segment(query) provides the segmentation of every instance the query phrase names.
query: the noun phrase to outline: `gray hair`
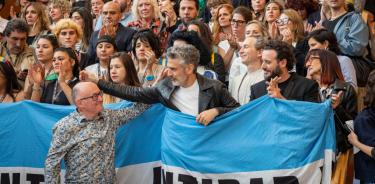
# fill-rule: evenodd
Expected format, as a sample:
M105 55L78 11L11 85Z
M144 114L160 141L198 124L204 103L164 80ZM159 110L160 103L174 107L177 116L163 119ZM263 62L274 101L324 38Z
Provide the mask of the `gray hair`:
M79 89L79 85L76 85L82 82L79 82L73 87L72 92L72 99L74 104L75 104L77 97Z
M186 44L186 45L170 47L167 51L167 57L170 58L174 59L178 58L181 59L183 64L193 64L194 66L194 72L198 71L197 70L197 68L200 58L200 53L194 46L190 44Z

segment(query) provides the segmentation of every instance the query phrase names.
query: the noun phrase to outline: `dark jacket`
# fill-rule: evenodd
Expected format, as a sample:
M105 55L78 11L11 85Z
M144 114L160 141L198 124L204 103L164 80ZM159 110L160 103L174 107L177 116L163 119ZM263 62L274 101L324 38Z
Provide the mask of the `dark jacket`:
M179 111L175 105L171 103L171 98L173 93L178 87L173 85L170 78L166 78L158 83L156 86L148 88L142 88L138 87L121 85L117 85L107 81L99 80L98 85L101 90L105 93L128 100L150 104L155 103L161 103L166 106L175 110ZM235 108L240 106L238 102L234 99L232 97L226 88L225 85L218 81L209 79L197 74L197 79L199 87L199 113L209 109L216 108L218 109L220 115L225 113Z
M319 92L319 88L318 84L314 81L298 75L294 73L291 73L290 79L288 80L288 84L285 90L282 90L281 93L286 99L291 100L305 101L316 102L320 102ZM264 80L262 81L257 83L251 86L251 91L250 100L253 100L267 94L267 88L266 81Z
M341 102L339 106L337 106L334 110L334 114L336 134L336 143L337 151L340 152L344 152L352 147L347 138L347 137L350 132L345 123L346 121L350 120L354 120L357 114L357 96L354 87L348 83L345 82L340 80L337 80L329 87L334 89L330 95L333 93L337 94L340 90L344 89L344 91L341 98Z
M371 147L375 147L375 106L366 108L356 117L354 125L354 130L357 135L360 142ZM366 182L375 182L375 158L372 158L361 151L354 155L355 162L355 174L356 178Z
M115 41L118 53L119 52L124 51L128 52L131 51L132 44L132 40L133 36L136 32L136 31L130 28L122 26L123 25L119 24L116 33ZM85 67L94 64L98 62L96 53L96 45L98 38L99 30L94 32L93 32L92 36L91 36L87 53L86 61L84 62Z

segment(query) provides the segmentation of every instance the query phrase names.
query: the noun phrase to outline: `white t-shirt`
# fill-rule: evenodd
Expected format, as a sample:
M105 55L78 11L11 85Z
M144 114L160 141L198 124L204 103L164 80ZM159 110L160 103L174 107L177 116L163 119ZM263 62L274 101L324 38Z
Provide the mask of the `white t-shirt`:
M199 103L198 105L199 99L199 86L197 80L195 80L194 84L191 86L186 88L182 87L180 87L172 94L171 101L181 112L194 116L198 115L199 109Z
M257 70L252 72L247 72L234 78L234 80L229 82L229 91L234 99L235 99L242 105L243 105L249 102L250 98L251 90L251 86L263 80L264 80L264 72L261 68Z
M98 66L99 64L100 63L96 63L86 67L85 70L90 72L94 73L97 77L107 79L108 77L108 73L107 68L101 67L103 66ZM99 70L98 68L99 67Z

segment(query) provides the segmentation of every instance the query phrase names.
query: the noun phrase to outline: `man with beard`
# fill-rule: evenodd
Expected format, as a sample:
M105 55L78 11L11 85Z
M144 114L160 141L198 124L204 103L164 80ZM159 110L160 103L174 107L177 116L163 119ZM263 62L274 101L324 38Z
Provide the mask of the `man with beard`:
M180 23L175 31L183 31L187 29L187 23L193 20L198 18L199 8L199 4L198 0L181 0L179 4L179 18L181 22Z
M157 103L161 103L167 107L196 117L196 121L202 124L207 125L217 116L225 113L239 106L239 103L234 99L230 95L224 84L219 81L209 79L197 73L197 69L199 60L199 52L193 45L187 44L180 46L170 47L167 52L168 61L167 65L168 69L162 73L168 76L161 76L158 83L152 87L144 88L125 85L117 85L108 81L99 79L93 74L86 71L81 71L80 75L80 79L95 82L103 92L108 94L128 100L150 104Z
M31 64L35 61L33 56L32 49L28 47L26 41L29 30L27 23L21 19L14 19L9 21L4 31L5 38L5 42L1 42L0 49L1 56L10 62L14 68L17 74L18 79L22 85L27 75L28 67Z
M314 81L300 76L294 73L290 72L294 67L295 63L295 59L292 51L292 47L288 44L284 42L276 40L270 40L265 43L263 47L262 54L262 69L264 70L264 74L265 80L251 86L251 91L250 100L256 99L266 94L274 98L303 101L318 102L320 101L318 84Z

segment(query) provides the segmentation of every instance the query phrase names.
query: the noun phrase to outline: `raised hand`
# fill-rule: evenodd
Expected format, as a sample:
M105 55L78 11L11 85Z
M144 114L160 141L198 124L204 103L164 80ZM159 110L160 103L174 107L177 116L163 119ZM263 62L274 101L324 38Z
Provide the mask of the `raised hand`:
M279 89L278 84L281 78L277 76L276 77L271 79L268 83L267 91L269 96L273 98L286 99L282 96L281 92L280 87Z
M32 65L29 69L29 80L33 82L34 84L39 85L43 82L44 78L44 71L45 71L44 67L40 64L38 63L36 63Z
M332 94L331 97L331 102L333 109L336 109L341 103L342 99L342 95L343 91L338 91L340 92L336 94Z
M290 29L283 29L285 30L281 31L282 39L282 41L287 42L285 43L292 44L293 42L293 35Z
M98 83L99 79L98 78L94 73L84 70L83 69L80 73L79 78L82 81L91 82Z

